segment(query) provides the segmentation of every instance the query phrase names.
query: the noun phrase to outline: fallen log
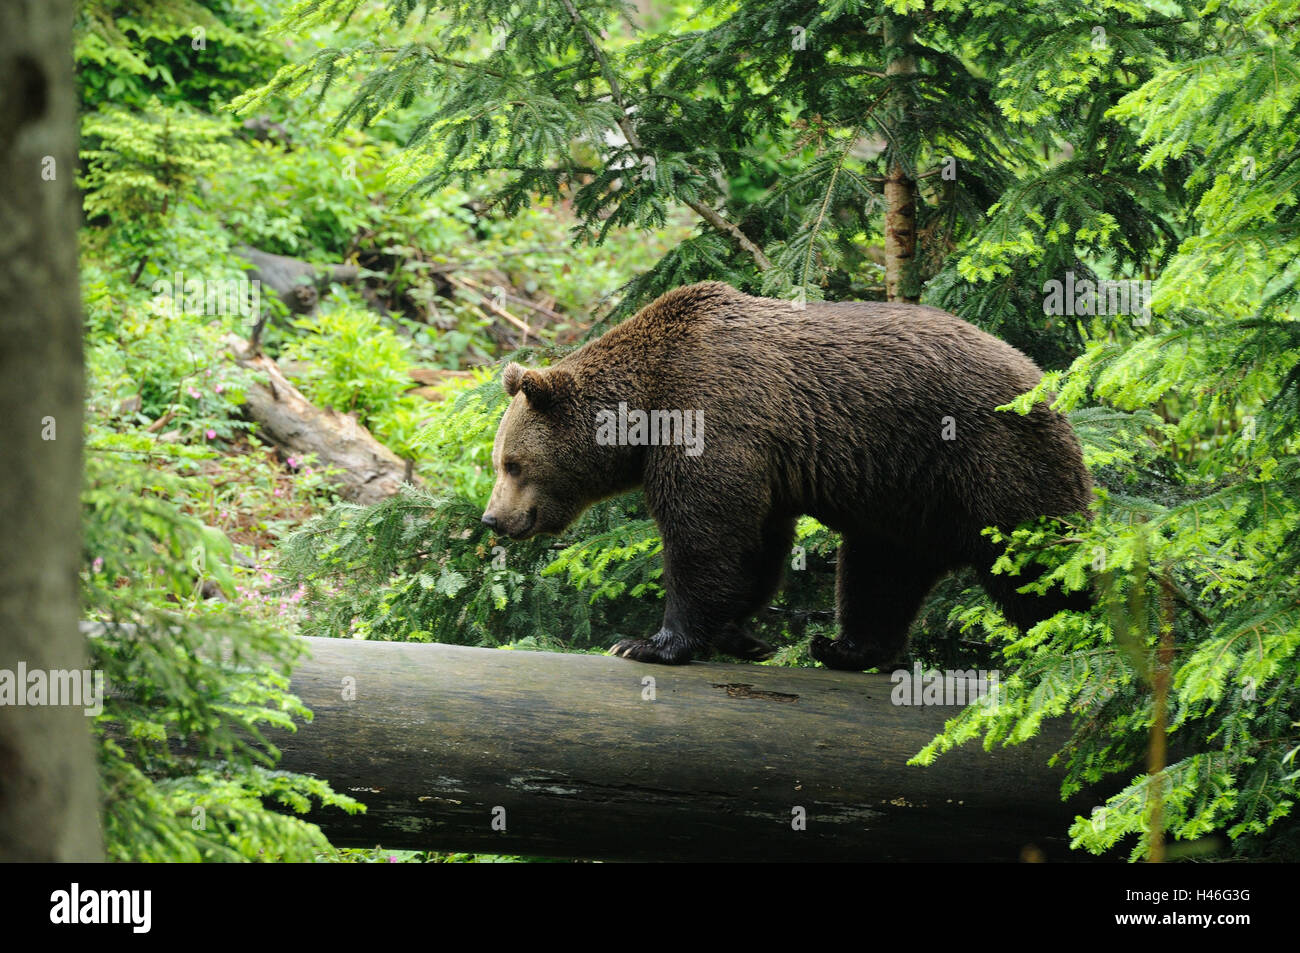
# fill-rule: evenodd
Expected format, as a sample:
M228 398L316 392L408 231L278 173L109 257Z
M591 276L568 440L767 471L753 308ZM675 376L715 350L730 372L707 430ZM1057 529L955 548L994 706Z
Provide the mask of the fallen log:
M273 360L252 350L249 344L236 335L227 335L224 341L237 364L265 375L266 384L252 382L245 393L245 408L250 417L261 426L263 434L278 445L296 454L314 454L321 465L337 469L335 480L341 495L351 501L364 504L374 503L397 493L402 483L414 481L409 464L380 443L354 417L314 406L284 375Z
M448 396L441 386L452 380L468 380L473 378L473 371L454 370L420 367L411 367L407 373L415 385L404 393L411 395L416 395L432 402L442 402Z
M268 290L276 293L293 314L314 313L318 304L321 291L327 289L331 282L358 282L361 277L361 269L354 265L330 264L318 264L267 252L245 245L238 245L233 251L248 263L246 270L250 280L257 280Z
M415 384L433 386L444 383L450 379L463 380L471 379L474 371L422 367L416 366L408 369L408 375Z
M929 768L905 765L957 708L892 705L890 678L819 670L702 663L666 668L604 657L482 649L443 645L308 639L313 657L296 668L291 687L316 715L294 735L277 735L282 769L317 775L368 805L365 815L325 809L308 816L338 845L634 860L948 860L1087 859L1067 848L1069 821L1099 801L1085 797L1061 803L1058 773L1045 764L1067 735L1059 724L1031 743L986 753L976 744L942 756Z

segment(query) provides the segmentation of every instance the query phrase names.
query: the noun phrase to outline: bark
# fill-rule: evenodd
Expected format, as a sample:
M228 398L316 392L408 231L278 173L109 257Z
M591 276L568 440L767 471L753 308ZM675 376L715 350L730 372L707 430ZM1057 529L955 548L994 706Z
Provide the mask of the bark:
M473 378L473 372L469 371L421 367L413 367L408 370L409 377L417 384L428 386L434 386L445 382L450 379L466 380Z
M72 0L6 0L0 6L0 270L0 313L6 323L0 346L0 512L6 545L0 548L0 668L16 679L20 664L30 673L85 670L87 645L77 629L79 606L81 444L83 377L77 254L78 198L73 182L77 158L76 99L71 59L73 10ZM0 703L0 861L90 861L102 859L97 774L89 720L80 704L19 705ZM27 701L26 683L16 685Z
M1100 802L1094 793L1061 803L1058 774L1046 761L1068 739L1068 724L1050 724L1029 744L985 752L977 743L962 747L924 768L905 763L959 710L952 706L897 706L890 676L729 664L651 665L604 657L342 639L308 639L313 657L295 668L291 688L315 713L295 734L276 734L284 770L318 775L369 806L364 815L326 809L309 815L336 845L473 851L540 856L654 860L946 860L1089 859L1070 852L1066 832L1072 819Z
M885 227L886 266L885 277L887 301L919 302L920 290L916 272L916 210L917 192L915 179L910 177L904 164L896 156L891 164L883 189L886 202ZM886 48L909 45L913 39L910 21L887 18L884 36ZM885 74L896 84L916 76L916 61L913 55L901 55L888 63ZM894 101L891 113L894 122L901 122L908 108L908 96L897 88L890 95Z

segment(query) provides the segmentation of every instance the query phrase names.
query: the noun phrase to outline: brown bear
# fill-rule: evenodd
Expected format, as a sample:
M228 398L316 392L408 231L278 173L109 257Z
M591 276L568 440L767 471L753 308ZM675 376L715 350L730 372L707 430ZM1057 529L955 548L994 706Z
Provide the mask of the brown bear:
M843 535L837 565L838 639L815 638L810 653L828 667L859 670L892 662L926 593L943 573L965 564L976 567L982 583L1017 625L1027 626L1065 607L1086 607L1083 594L1035 596L1015 592L1028 580L989 573L998 552L981 529L1084 512L1091 500L1091 481L1070 423L1040 403L1027 415L995 410L1036 385L1041 371L1018 350L952 315L932 307L891 303L793 303L750 296L713 281L669 291L629 319L545 370L506 366L503 386L513 398L500 424L492 453L496 482L482 522L515 539L562 531L591 503L641 486L662 536L666 603L662 627L649 638L620 641L610 652L645 662L684 663L711 649L755 659L771 651L742 627L773 596L790 554L796 517L810 515Z

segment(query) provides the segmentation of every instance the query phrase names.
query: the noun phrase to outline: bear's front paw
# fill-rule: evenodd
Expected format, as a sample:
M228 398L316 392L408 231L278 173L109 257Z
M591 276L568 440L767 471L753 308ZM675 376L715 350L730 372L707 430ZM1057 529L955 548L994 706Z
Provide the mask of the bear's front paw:
M856 671L885 666L893 661L892 655L872 646L860 646L840 640L833 640L819 635L813 637L810 643L810 656L830 669Z
M649 639L627 639L619 641L609 650L608 654L638 661L661 664L684 664L691 661L693 653L689 644L683 637L661 631Z

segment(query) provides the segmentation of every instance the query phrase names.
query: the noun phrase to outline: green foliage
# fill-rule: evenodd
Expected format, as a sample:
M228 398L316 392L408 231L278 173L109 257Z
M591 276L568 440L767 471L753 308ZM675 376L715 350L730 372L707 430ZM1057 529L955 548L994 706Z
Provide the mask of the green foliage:
M656 608L637 602L592 606L541 573L553 557L546 539L512 542L499 539L478 522L482 504L458 498L440 499L408 487L401 495L369 508L340 503L290 536L283 545L281 569L290 585L304 586L305 632L312 634L494 646L528 641L536 647L590 648L603 643L609 631L638 631L650 623ZM627 506L615 503L596 508L572 529L575 539L625 522Z
M100 625L91 641L92 662L113 688L94 724L99 739L106 847L110 857L120 861L311 860L331 850L317 827L267 807L273 803L303 813L315 802L356 812L361 806L317 779L272 770L279 753L267 730L291 730L310 714L288 690L288 670L300 650L273 630L250 624L223 605L213 607L200 596L205 582L233 594L232 549L225 535L181 511L170 498L189 489L182 479L155 468L122 463L107 438L91 442L85 493L85 612Z
M658 228L683 207L702 221L695 235L669 249L624 289L618 315L677 285L712 277L768 294L843 297L880 296L885 181L897 175L916 181L918 253L909 267L912 294L928 283L934 301L1003 334L1052 367L1065 365L1082 344L1072 328L1039 319L1042 281L1066 269L1149 267L1176 236L1171 222L1179 179L1139 164L1133 131L1105 109L1162 65L1202 47L1192 4L1172 3L1158 11L1127 4L1066 4L1041 0L999 5L951 3L921 15L908 3L822 4L804 0L683 8L654 35L635 36L619 0L578 4L487 0L470 6L423 0L387 4L387 16L280 70L271 82L236 102L245 113L279 96L336 97L349 72L360 75L334 113L336 129L381 123L394 112L418 112L403 158L405 180L422 193L492 183L487 203L512 217L549 202L568 201L579 215L575 238L602 243L621 228ZM301 31L346 19L357 5L308 0L289 11L279 29ZM897 73L882 68L906 55L912 69ZM978 239L959 260L952 252L978 232Z
M418 413L427 402L404 394L413 386L407 370L413 365L409 343L383 324L375 314L352 304L323 308L318 314L294 322L294 326L307 333L291 342L283 353L290 359L304 363L309 369L303 390L315 405L357 415L358 420L401 456L411 456L419 426Z
M150 299L144 289L114 290L115 279L92 267L83 272L83 298L87 314L87 368L91 377L90 414L147 427L162 419L169 430L189 442L231 441L246 433L250 425L236 415L246 387L245 374L231 363L211 360L220 350L225 324L202 316L176 312L168 295ZM150 449L156 438L146 437L136 451Z
M626 593L634 599L645 595L660 596L664 592L655 580L662 576L662 568L651 570L649 580L637 578L646 568L645 557L662 553L662 542L652 520L637 520L586 539L561 551L543 571L543 575L565 574L569 583L576 588L590 591L589 601L593 603L600 599L614 600Z
M1107 114L1133 123L1134 135L1146 148L1141 167L1177 174L1189 200L1184 236L1158 278L1154 321L1148 329L1094 319L1081 324L1088 349L1066 373L1050 377L1013 406L1023 413L1032 401L1049 399L1073 414L1088 457L1105 483L1094 520L1061 538L1036 529L1016 532L1008 570L1047 550L1057 554L1046 576L1072 589L1094 584L1103 606L1093 617L1057 616L1022 637L986 606L969 606L958 615L964 627L998 644L1013 668L998 704L966 711L920 757L924 762L955 744L982 735L986 745L1029 738L1046 716L1072 717L1077 730L1067 758L1067 792L1116 771L1129 773L1131 784L1072 828L1074 844L1097 853L1129 841L1135 860L1151 850L1157 804L1165 833L1184 843L1222 831L1237 849L1257 853L1280 850L1294 838L1300 734L1300 462L1300 402L1296 398L1300 367L1295 261L1299 253L1294 172L1300 81L1292 23L1300 6L1244 3L1213 5L1210 25L1225 29L1222 43L1188 62L1164 63ZM1160 707L1165 707L1173 762L1150 774L1135 774ZM1157 686L1162 638L1172 646L1167 698Z
M1071 718L1076 733L1061 755L1067 793L1118 774L1127 787L1071 830L1080 849L1152 851L1155 816L1177 844L1218 836L1240 854L1269 856L1294 843L1300 725L1300 346L1296 155L1300 102L1295 0L1141 4L1026 0L1005 4L784 0L674 8L643 33L630 28L621 2L302 0L280 25L289 63L236 104L286 123L296 146L249 142L207 111L281 56L256 31L269 15L250 0L214 5L206 59L186 41L200 15L172 0L156 5L86 3L79 45L85 103L86 280L93 426L88 547L91 612L144 626L97 640L137 688L105 741L118 857L310 857L323 848L294 818L258 812L264 798L331 797L306 779L281 779L243 733L302 714L284 692L285 641L257 634L195 594L204 577L236 590L249 617L297 616L309 633L587 651L658 627L661 546L638 496L599 505L559 540L501 541L477 521L492 481L489 449L505 397L486 369L431 406L403 396L405 364L490 365L511 345L488 336L487 292L445 287L449 273L551 294L539 338L571 340L671 287L710 277L769 294L844 299L882 296L885 182L915 180L917 253L903 275L907 292L967 317L1023 349L1054 373L1005 413L1048 399L1071 415L1099 489L1089 521L1036 523L995 538L1010 545L999 572L1045 571L1029 588L1093 589L1097 610L1057 616L1021 634L959 574L931 593L914 631L913 654L932 663L1002 669L1002 695L955 718L919 761L979 737L987 745L1025 741L1050 717ZM343 504L308 522L320 476L265 460L233 413L244 377L213 361L230 319L174 314L146 297L140 278L238 273L228 248L241 241L315 261L364 263L371 290L403 305L404 316L374 318L346 299L267 339L310 365L313 399L357 412L396 449L413 456L428 485L369 509ZM759 617L756 632L779 646L777 664L807 665L807 635L832 631L834 533L803 521L783 595ZM1046 314L1046 281L1152 278L1153 316ZM263 545L291 524L278 579L257 552L256 588L215 527ZM1143 773L1153 729L1164 717L1173 757L1161 770ZM240 464L215 462L202 445L255 448ZM249 514L213 482L213 467L256 503ZM218 807L206 833L185 826L205 797ZM118 457L142 462L133 480L101 468ZM247 671L215 649L245 644ZM160 740L193 735L187 760Z
M154 98L172 106L184 102L205 110L233 96L284 61L280 51L263 35L271 4L260 0L85 0L79 4L75 35L75 55L80 98L91 110L112 103L143 109Z
M465 241L468 230L467 214L456 206L457 195L445 196L446 206L420 214L416 210L391 208L382 200L386 187L383 144L352 136L348 141L326 139L318 119L297 117L287 118L294 130L295 147L291 152L272 142L250 142L241 175L222 178L214 187L226 212L226 222L246 243L272 252L302 257L338 260L354 249L357 236L371 232L380 247L400 244L419 247L432 254L447 254Z
M491 451L497 424L508 402L497 373L484 369L463 385L447 387L448 399L437 405L429 416L427 424L417 437L417 451L425 463L423 471L431 482L454 497L486 504L493 482Z
M311 317L296 320L293 324L307 333L293 342L284 353L287 358L310 365L307 387L314 402L346 412L362 409L369 415L378 415L392 406L412 383L405 372L409 364L409 344L382 323L376 314L354 306L329 308Z
M182 106L166 108L154 101L147 112L132 112L111 106L83 118L83 135L89 145L80 152L86 170L79 183L86 193L84 205L88 217L104 216L109 225L107 236L111 245L132 255L144 252L171 224L178 204L198 201L198 181L230 162L230 152L221 139L230 131L228 122L207 117Z
M216 108L281 55L258 31L263 4L236 0L229 4L84 4L78 51L83 103L83 296L86 312L88 463L86 498L86 614L106 625L92 638L92 652L114 689L97 724L105 789L105 828L111 857L124 861L337 858L318 830L293 816L311 803L357 809L317 780L276 772L273 734L310 716L287 690L294 624L304 610L306 591L281 578L270 547L287 528L300 528L329 494L316 462L267 452L240 410L249 375L224 357L226 333L248 333L250 316L192 311L171 296L175 279L224 280L243 275L243 263L229 250L241 242L319 262L360 261L376 294L409 303L415 321L370 314L338 290L303 327L269 327L264 339L271 354L289 351L316 372L304 386L318 402L356 411L394 450L413 455L422 430L452 446L464 435L427 426L431 412L453 407L406 396L409 366L420 363L457 368L497 352L479 296L439 285L443 271L471 278L486 270L485 296L506 281L528 293L551 290L548 318L531 337L579 333L604 295L674 241L672 235L629 234L575 257L563 251L572 216L560 206L505 220L470 208L472 194L458 189L403 205L395 155L407 120L395 113L375 123L372 135L329 140L310 103L272 102L267 110L290 129L294 147L252 140ZM493 638L531 647L553 646L554 599L531 628L511 631L531 596L501 610L488 592ZM421 459L439 484L472 497L483 482L481 464L451 452ZM206 27L207 50L191 47L194 26ZM628 516L617 507L608 511L606 530ZM492 421L483 419L476 433L490 442ZM602 627L619 612L599 610ZM483 565L477 556L452 572Z

